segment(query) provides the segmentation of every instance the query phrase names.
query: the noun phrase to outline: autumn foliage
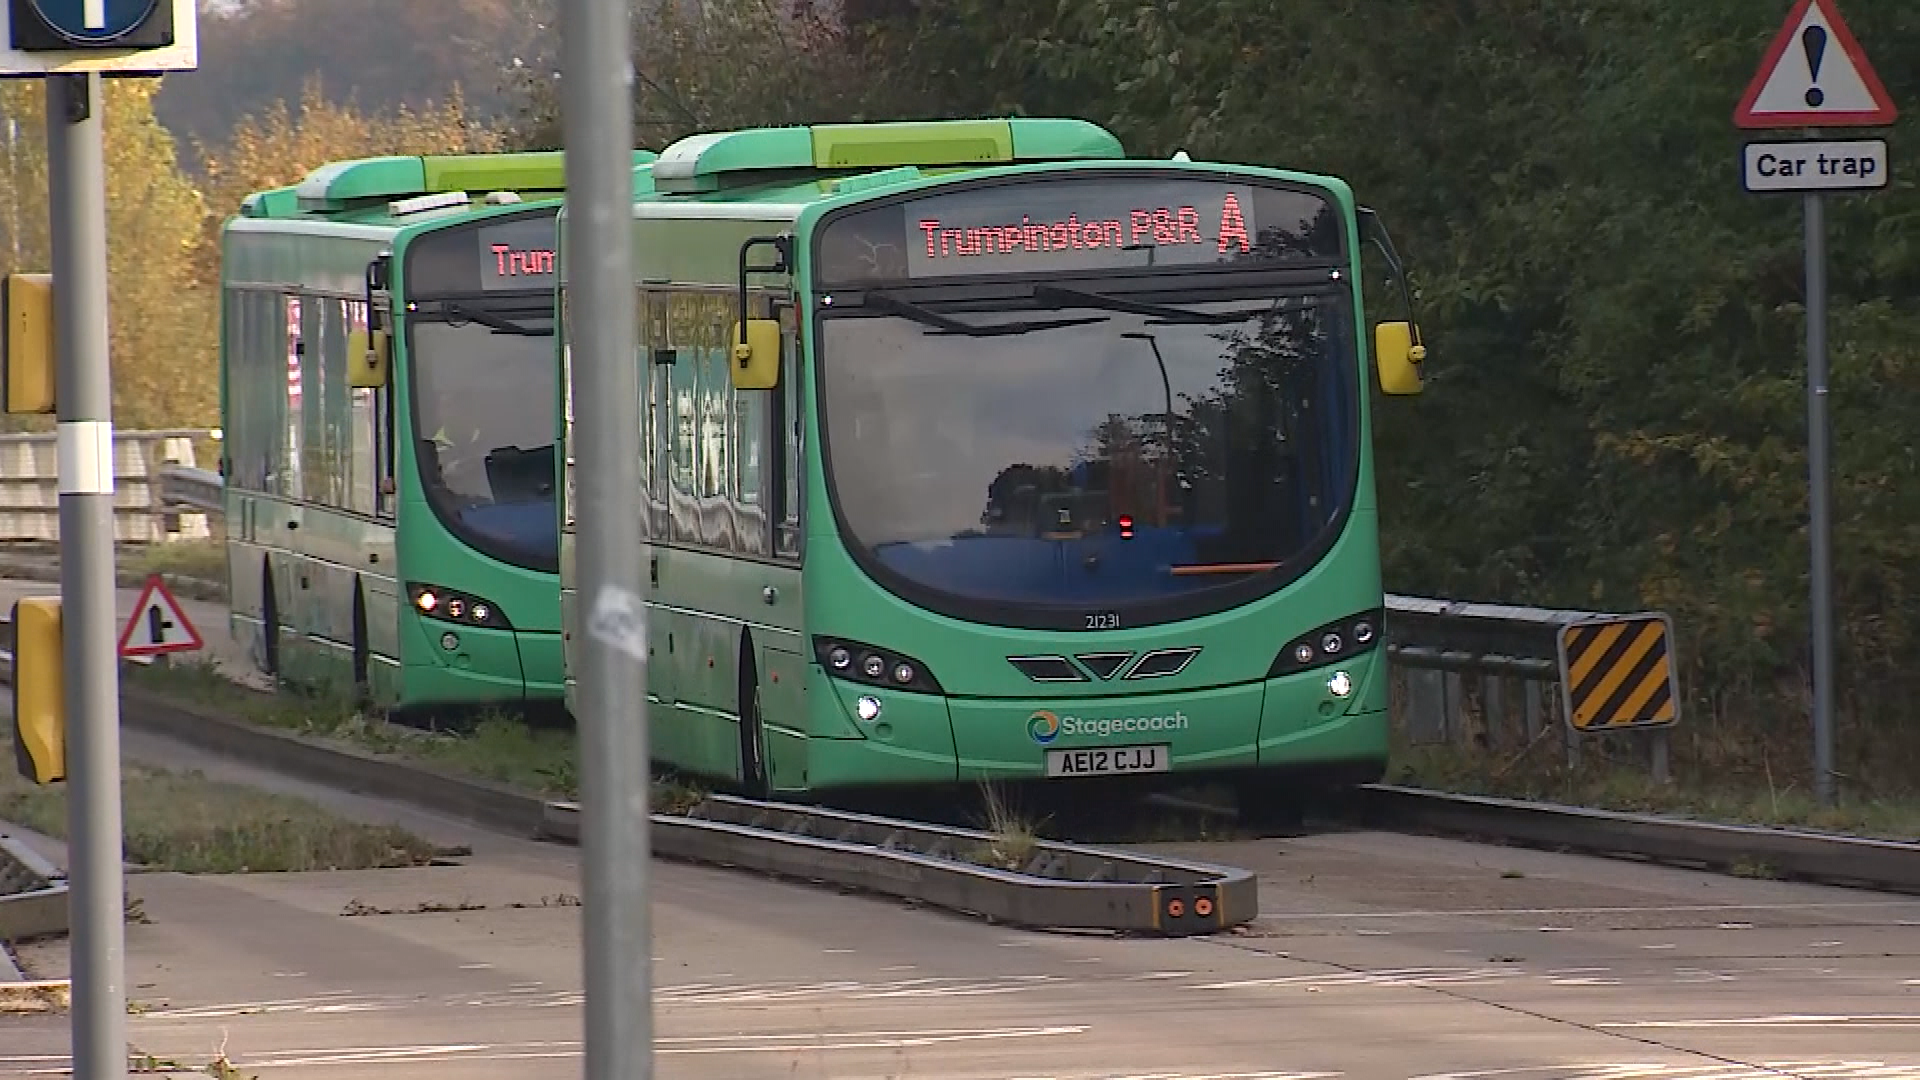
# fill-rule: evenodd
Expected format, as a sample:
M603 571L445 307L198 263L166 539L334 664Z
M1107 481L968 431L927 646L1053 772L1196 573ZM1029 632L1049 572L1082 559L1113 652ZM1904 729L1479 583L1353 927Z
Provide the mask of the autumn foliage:
M457 91L441 105L376 113L329 101L316 81L295 107L277 101L256 115L245 115L225 137L182 154L175 138L155 120L153 107L159 79L112 79L105 82L111 338L115 422L124 428L215 427L219 425L218 342L219 230L249 192L296 182L315 167L331 160L374 155L488 151L500 145L498 132L471 119ZM0 91L0 261L8 271L43 272L49 268L43 90L35 83L9 82ZM44 427L44 421L8 417L13 429Z

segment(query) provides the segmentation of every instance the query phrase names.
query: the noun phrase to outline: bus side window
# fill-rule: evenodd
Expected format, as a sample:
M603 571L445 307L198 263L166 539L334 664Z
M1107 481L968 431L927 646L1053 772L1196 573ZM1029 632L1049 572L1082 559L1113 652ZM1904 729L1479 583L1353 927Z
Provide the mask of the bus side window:
M803 397L800 388L799 340L796 333L790 332L782 336L782 370L776 419L783 435L782 442L780 513L776 530L776 553L781 556L798 557L800 553L800 529L803 492L802 473L805 458L802 449L804 426Z
M387 384L373 391L372 423L374 428L375 467L373 471L376 485L374 505L377 518L394 518L397 498L394 398L393 379L389 377ZM375 307L370 313L370 328L375 330L390 329L392 321L390 313L385 308Z

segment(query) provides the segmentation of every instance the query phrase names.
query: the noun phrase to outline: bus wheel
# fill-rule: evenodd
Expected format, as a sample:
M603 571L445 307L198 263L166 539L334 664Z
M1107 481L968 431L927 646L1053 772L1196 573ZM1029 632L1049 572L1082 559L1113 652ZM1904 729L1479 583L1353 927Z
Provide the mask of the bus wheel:
M367 621L362 584L356 580L352 618L353 650L353 685L358 704L364 706L371 702L370 671L370 646L368 640Z
M280 627L276 593L270 565L263 561L262 572L262 624L263 672L277 680L280 674L279 637Z
M739 728L741 744L742 775L741 780L745 795L750 798L765 798L770 790L765 752L765 741L761 714L759 685L751 635L743 634L740 647L739 678Z

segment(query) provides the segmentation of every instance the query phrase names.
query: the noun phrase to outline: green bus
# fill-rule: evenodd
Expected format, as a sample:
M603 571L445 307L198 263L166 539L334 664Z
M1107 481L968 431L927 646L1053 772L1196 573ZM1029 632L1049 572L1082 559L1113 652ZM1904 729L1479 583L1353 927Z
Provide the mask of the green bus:
M223 228L221 342L223 453L232 633L248 643L259 670L291 684L354 686L362 698L398 710L552 704L562 698L553 425L546 403L558 394L555 352L556 216L565 191L561 153L382 157L325 164L296 186L254 193ZM637 152L636 168L655 156Z
M761 794L989 780L1056 782L1096 777L1149 786L1203 778L1233 784L1254 813L1289 810L1307 792L1379 778L1389 748L1380 560L1370 438L1368 339L1360 280L1363 237L1403 276L1387 235L1338 179L1243 165L1127 158L1112 134L1077 119L1025 119L754 129L690 136L662 152L633 208L646 480L634 499L651 583L645 610L654 760ZM561 600L567 635L619 633L576 588L571 459L563 462ZM1384 392L1418 393L1423 349L1409 320L1378 325L1371 350ZM563 269L561 441L570 439L574 408Z

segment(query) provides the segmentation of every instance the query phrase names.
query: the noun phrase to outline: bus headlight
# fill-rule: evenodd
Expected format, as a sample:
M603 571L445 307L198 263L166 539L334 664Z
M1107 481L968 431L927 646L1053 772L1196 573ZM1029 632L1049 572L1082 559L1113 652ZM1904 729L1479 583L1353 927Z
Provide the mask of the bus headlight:
M1268 673L1269 678L1291 675L1338 663L1353 663L1351 658L1369 653L1381 646L1381 610L1374 609L1355 613L1304 632L1286 642L1274 659ZM1353 678L1350 672L1341 672L1347 677L1348 695L1353 692Z
M407 588L416 612L426 617L463 626L510 630L512 626L498 606L490 601L469 594L435 585L420 583L410 583Z
M1333 673L1327 681L1327 689L1336 699L1344 699L1350 696L1354 690L1354 681L1349 673L1342 669Z
M940 694L943 690L926 665L917 659L888 649L851 640L817 637L813 639L815 659L831 677L888 690Z
M877 719L882 711L882 703L875 697L868 695L863 695L856 700L856 713L861 721L870 723Z

